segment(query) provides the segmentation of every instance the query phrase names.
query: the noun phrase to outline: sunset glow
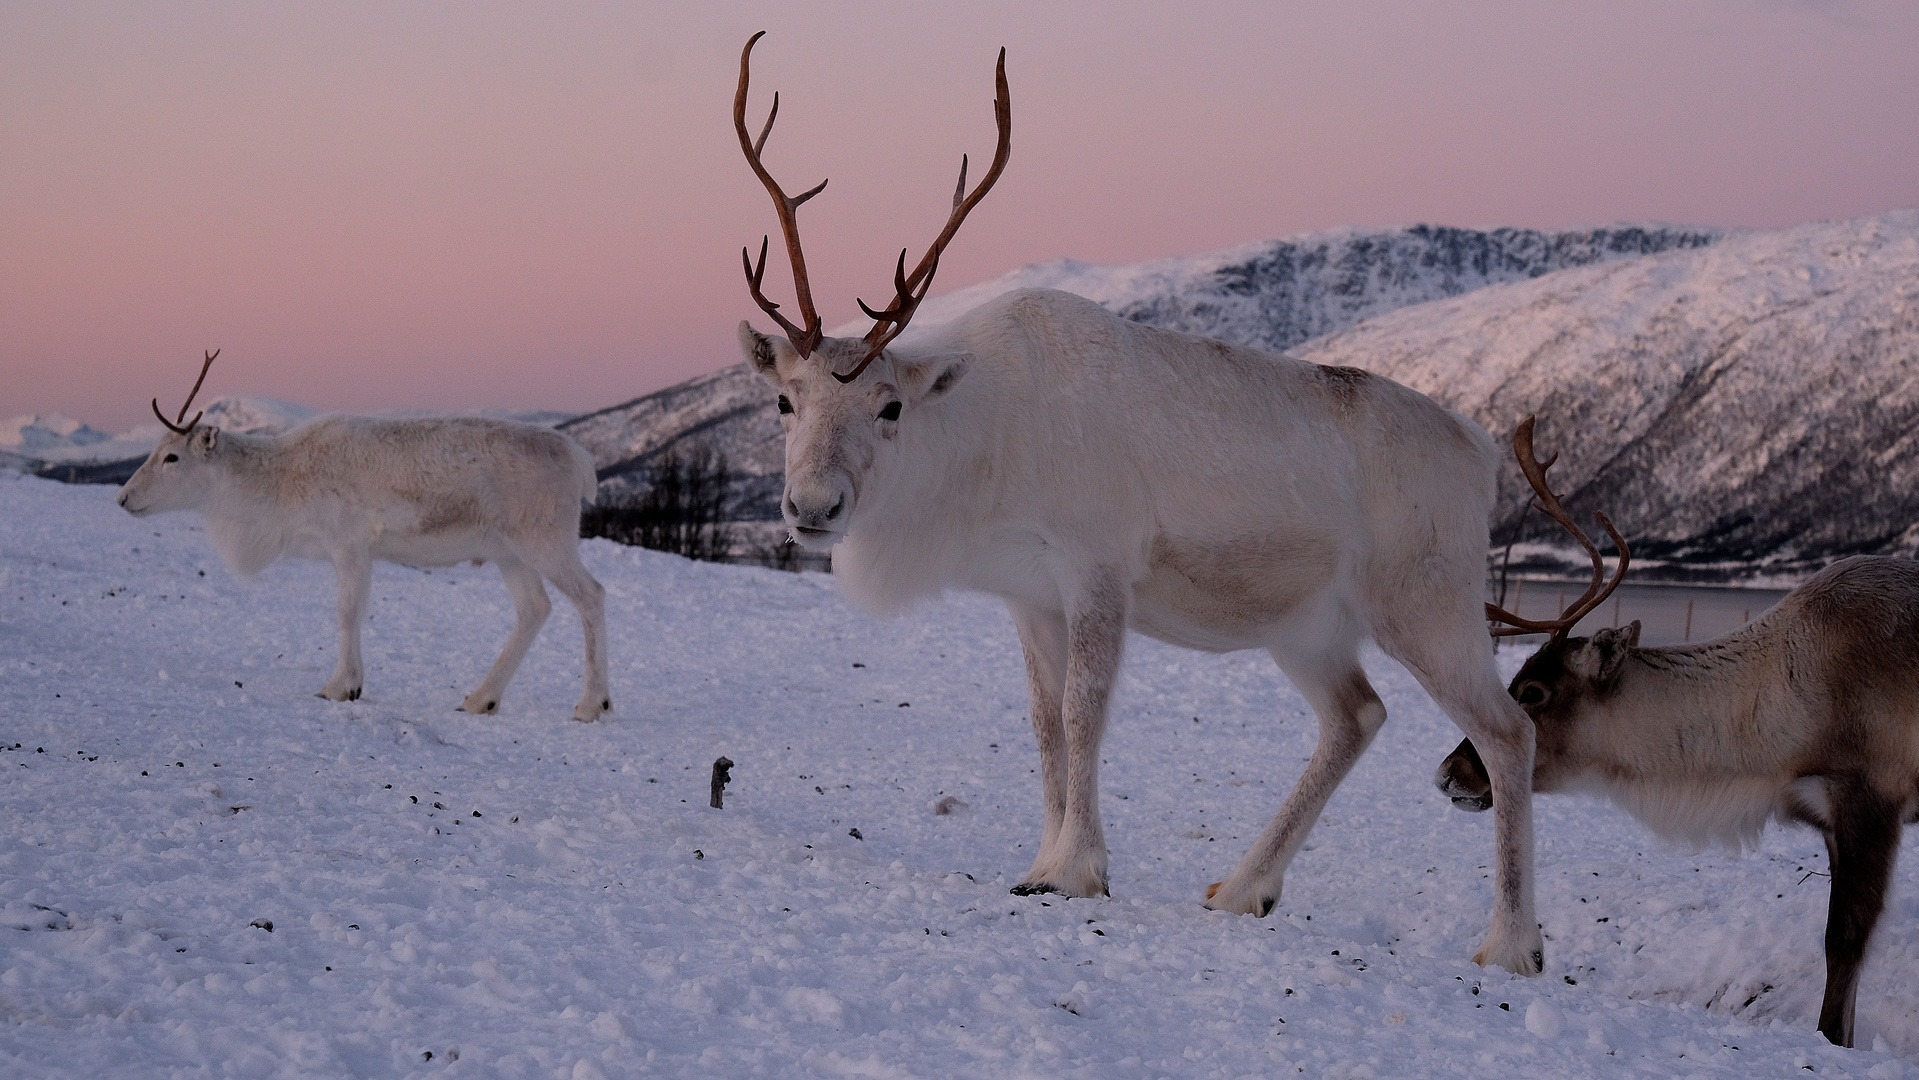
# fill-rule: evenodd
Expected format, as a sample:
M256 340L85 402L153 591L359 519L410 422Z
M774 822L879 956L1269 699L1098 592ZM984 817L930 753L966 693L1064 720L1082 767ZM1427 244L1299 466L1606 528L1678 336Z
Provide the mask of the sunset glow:
M1765 227L1919 204L1919 6L1895 1L1531 4L1049 4L531 4L394 2L309 8L232 3L75 2L6 4L0 28L0 417L57 410L110 430L141 421L149 398L183 391L204 349L224 349L206 392L269 395L325 409L600 408L737 360L733 324L759 316L740 277L738 249L777 229L767 198L741 159L729 116L740 47L753 30L769 31L755 52L753 123L780 90L782 111L765 160L790 191L832 180L800 214L812 281L828 327L856 316L853 297L884 298L899 249L918 257L943 219L960 154L990 155L992 57L1007 47L1015 145L1008 172L947 251L935 293L1054 257L1120 263L1345 224L1574 225L1634 220ZM792 286L776 254L767 293L786 303Z

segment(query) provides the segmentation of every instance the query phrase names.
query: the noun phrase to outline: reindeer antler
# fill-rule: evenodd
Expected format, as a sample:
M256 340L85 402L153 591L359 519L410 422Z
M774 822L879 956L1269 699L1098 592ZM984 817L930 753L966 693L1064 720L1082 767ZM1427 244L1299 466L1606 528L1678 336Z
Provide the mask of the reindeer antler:
M995 184L1010 157L1010 93L1005 74L1005 50L1002 46L996 66L996 95L994 106L998 137L995 155L987 173L971 193L966 193L967 158L964 154L949 219L911 275L904 272L905 248L901 252L895 277L895 297L885 310L877 312L857 299L862 312L877 322L864 338L870 347L859 365L848 375L834 375L842 383L851 382L903 331L930 287L941 254L971 210Z
M1529 415L1516 429L1512 443L1520 467L1536 493L1538 505L1574 537L1587 552L1593 563L1592 581L1585 593L1564 610L1558 619L1540 621L1524 619L1488 602L1485 606L1487 620L1509 624L1491 630L1492 636L1512 636L1529 633L1547 633L1555 637L1563 637L1586 615L1599 606L1620 583L1630 561L1629 547L1605 513L1596 510L1594 516L1613 541L1618 552L1618 565L1610 583L1605 580L1603 559L1595 544L1572 520L1548 485L1545 472L1557 461L1557 454L1543 462L1537 460L1532 441L1535 418Z
M218 355L220 350L216 349L206 354L202 369L197 379L174 421L168 421L159 408L155 397L151 402L154 413L163 425L174 432L185 435L191 432L204 414L204 410L196 414L193 421L181 426L187 411L202 385L212 362Z
M764 237L757 264L751 257L749 248L742 248L742 264L754 301L783 328L800 356L807 358L822 339L821 321L812 301L797 224L796 208L825 188L827 181L797 196L787 196L763 165L760 154L778 113L777 93L758 139L751 138L745 119L751 49L765 31L750 36L742 52L739 80L734 105L734 122L744 155L773 199L793 269L796 296L804 326L797 326L778 311L780 305L765 298L761 286L771 237ZM997 61L995 111L999 137L994 159L986 175L969 195L966 190L967 159L964 155L948 221L918 265L909 275L903 265L907 252L903 248L896 265L895 296L885 309L877 311L856 299L862 311L876 323L865 337L869 350L850 374L833 376L842 383L851 382L903 331L930 287L941 254L971 210L993 186L1004 169L1010 153L1010 95L1004 69L1005 51L1002 47Z
M749 260L749 249L742 247L742 259L751 294L760 307L780 324L801 356L808 357L822 338L821 321L813 304L796 219L796 209L825 188L827 180L797 196L789 197L761 163L760 152L771 130L778 111L778 96L776 92L766 122L758 138L752 140L746 127L745 113L749 84L750 51L765 31L760 31L751 36L742 51L733 115L742 149L752 169L772 196L791 262L798 305L805 327L798 327L779 312L779 305L767 299L761 289L769 237L764 237L757 267Z

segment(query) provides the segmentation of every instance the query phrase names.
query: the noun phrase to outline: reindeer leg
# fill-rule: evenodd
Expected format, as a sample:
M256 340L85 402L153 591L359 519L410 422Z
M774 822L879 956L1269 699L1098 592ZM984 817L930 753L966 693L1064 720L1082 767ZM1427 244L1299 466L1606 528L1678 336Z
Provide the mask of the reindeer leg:
M1052 865L1066 810L1066 740L1061 711L1067 670L1067 633L1065 615L1008 603L1022 643L1029 684L1032 723L1040 756L1044 807L1043 832L1034 863L1026 878L1011 891L1023 895L1041 891L1046 868Z
M516 623L507 644L479 687L467 696L458 708L466 713L496 714L501 695L526 654L551 610L551 604L538 573L514 556L498 558L497 564L516 608Z
M1107 855L1098 809L1098 763L1108 704L1122 656L1130 596L1115 572L1096 569L1080 595L1073 600L1066 618L1066 669L1061 705L1061 726L1064 737L1064 803L1060 826L1053 844L1018 887L1022 892L1058 892L1079 897L1108 894Z
M583 694L575 709L574 719L590 723L611 709L606 650L605 588L585 570L579 559L576 540L569 535L557 556L543 559L536 569L570 601L580 615L585 643L584 681Z
M1536 975L1543 970L1543 940L1534 902L1534 841L1532 821L1532 779L1535 747L1533 723L1495 682L1491 687L1499 692L1489 708L1479 712L1454 711L1442 698L1440 703L1480 750L1491 783L1495 839L1495 891L1492 927L1473 958L1477 964L1498 966L1519 975Z
M369 597L372 565L370 553L361 551L336 553L333 559L337 588L337 611L341 637L336 668L330 680L316 696L335 701L358 700L363 689L363 667L361 649L361 633Z
M1834 1045L1853 1047L1856 994L1868 942L1883 908L1897 854L1900 832L1899 806L1875 791L1863 777L1829 778L1828 784L1832 820L1826 835L1831 875L1831 888L1825 946L1828 973L1818 1028Z
M1479 964L1499 966L1520 975L1536 975L1543 969L1543 942L1534 902L1534 847L1532 821L1532 787L1535 730L1531 720L1506 692L1494 668L1491 649L1479 611L1463 607L1455 618L1438 626L1395 632L1391 625L1377 639L1383 650L1405 665L1439 706L1461 728L1482 759L1490 782L1495 836L1495 890L1492 926L1473 959Z
M1385 709L1353 656L1325 657L1310 665L1295 657L1284 658L1275 650L1275 659L1316 712L1321 734L1311 760L1281 808L1228 878L1209 887L1205 904L1210 909L1262 916L1268 915L1282 894L1284 873L1335 790L1373 740L1386 718Z

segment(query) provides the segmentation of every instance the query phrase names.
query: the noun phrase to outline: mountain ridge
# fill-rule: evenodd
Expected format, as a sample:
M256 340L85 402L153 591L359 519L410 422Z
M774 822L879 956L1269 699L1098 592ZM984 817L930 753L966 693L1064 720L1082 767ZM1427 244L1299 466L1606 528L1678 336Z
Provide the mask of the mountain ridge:
M1725 229L1629 224L1551 232L1511 228L1479 230L1427 225L1380 229L1345 227L1286 238L1251 242L1212 252L1109 267L1065 259L1028 266L924 301L900 343L906 344L1002 292L1029 287L1059 288L1085 296L1132 320L1276 351L1399 308L1507 282L1533 279L1559 270L1668 250L1705 248L1732 233ZM769 391L743 362L560 424L592 452L610 492L644 483L651 464L669 452L683 456L704 448L725 454L740 486L734 515L745 520L776 520L783 473L783 440ZM834 329L834 334L859 336L868 326L856 321Z

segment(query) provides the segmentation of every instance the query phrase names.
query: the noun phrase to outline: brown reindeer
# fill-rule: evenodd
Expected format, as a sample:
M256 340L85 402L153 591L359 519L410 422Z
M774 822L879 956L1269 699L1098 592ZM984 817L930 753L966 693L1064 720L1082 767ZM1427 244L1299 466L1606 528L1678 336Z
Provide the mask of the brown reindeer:
M1711 642L1654 648L1638 646L1640 623L1573 638L1569 632L1610 587L1549 622L1525 621L1488 605L1490 617L1509 624L1501 633L1549 632L1550 638L1510 681L1509 692L1536 724L1534 792L1586 791L1606 795L1662 837L1739 847L1755 838L1768 820L1811 825L1822 831L1828 849L1832 882L1826 935L1827 979L1818 1029L1837 1045L1853 1046L1856 992L1868 941L1884 905L1902 829L1919 808L1919 562L1861 555L1838 562L1808 580L1755 622ZM1434 782L1460 807L1477 812L1493 805L1491 786L1470 738L1441 763ZM1599 558L1544 484L1544 466L1532 458L1530 420L1515 438L1515 448L1546 509ZM1614 532L1623 571L1627 550Z

